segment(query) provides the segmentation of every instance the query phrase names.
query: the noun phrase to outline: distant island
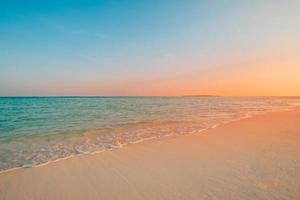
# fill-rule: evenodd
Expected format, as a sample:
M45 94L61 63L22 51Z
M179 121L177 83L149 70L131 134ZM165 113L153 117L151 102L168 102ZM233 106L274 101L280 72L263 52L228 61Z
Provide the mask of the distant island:
M183 97L220 97L217 95L183 95Z

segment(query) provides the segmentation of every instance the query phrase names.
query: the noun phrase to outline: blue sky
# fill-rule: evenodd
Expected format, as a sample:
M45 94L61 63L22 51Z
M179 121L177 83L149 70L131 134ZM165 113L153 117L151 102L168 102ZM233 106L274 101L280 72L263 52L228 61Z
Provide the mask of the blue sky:
M15 1L0 1L0 42L1 46L0 55L0 95L4 96L9 95L168 95L202 93L219 93L230 94L231 90L225 91L207 81L207 77L211 77L212 82L222 76L227 87L233 87L240 82L231 83L226 77L231 77L240 72L245 75L245 71L256 71L259 65L249 66L246 62L263 57L263 62L270 66L264 73L269 73L277 67L268 63L273 55L279 55L288 61L295 60L295 56L299 51L298 44L300 32L299 13L299 3L291 1L287 3L276 3L276 1L223 1L115 1L63 1ZM296 67L290 65L291 72L297 71ZM288 79L289 73L283 79ZM254 77L245 77L249 79Z

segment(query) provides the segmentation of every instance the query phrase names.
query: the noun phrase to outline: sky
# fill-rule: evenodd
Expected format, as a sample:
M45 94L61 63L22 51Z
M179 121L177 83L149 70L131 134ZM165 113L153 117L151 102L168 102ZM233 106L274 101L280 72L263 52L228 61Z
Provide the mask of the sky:
M235 1L167 0L106 0L12 0L8 1L0 0L0 96L53 96L68 95L139 96L208 95L251 96L300 96L300 1L296 0Z

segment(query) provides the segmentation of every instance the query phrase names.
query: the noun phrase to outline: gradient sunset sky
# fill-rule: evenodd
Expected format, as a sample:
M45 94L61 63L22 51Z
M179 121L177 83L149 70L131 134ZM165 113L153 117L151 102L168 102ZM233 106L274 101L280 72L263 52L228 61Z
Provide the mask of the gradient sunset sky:
M116 0L102 1L29 0L9 1L0 0L0 96L65 95L195 95L200 94L223 95L300 95L300 1L296 0L276 1L228 1L152 0L120 1Z

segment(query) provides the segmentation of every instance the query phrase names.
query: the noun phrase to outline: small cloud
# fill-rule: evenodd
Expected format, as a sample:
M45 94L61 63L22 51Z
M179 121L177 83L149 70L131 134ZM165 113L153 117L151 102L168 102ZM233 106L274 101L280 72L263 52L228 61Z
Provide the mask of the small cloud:
M109 37L106 34L95 32L90 31L82 28L78 29L71 28L61 23L53 22L49 22L49 21L47 22L43 22L46 23L49 28L62 32L70 34L84 36L88 37L92 37L101 39L105 39Z
M167 50L162 50L164 51L160 51L162 52L160 53L163 58L169 59L173 59L175 57L173 53L171 51Z

